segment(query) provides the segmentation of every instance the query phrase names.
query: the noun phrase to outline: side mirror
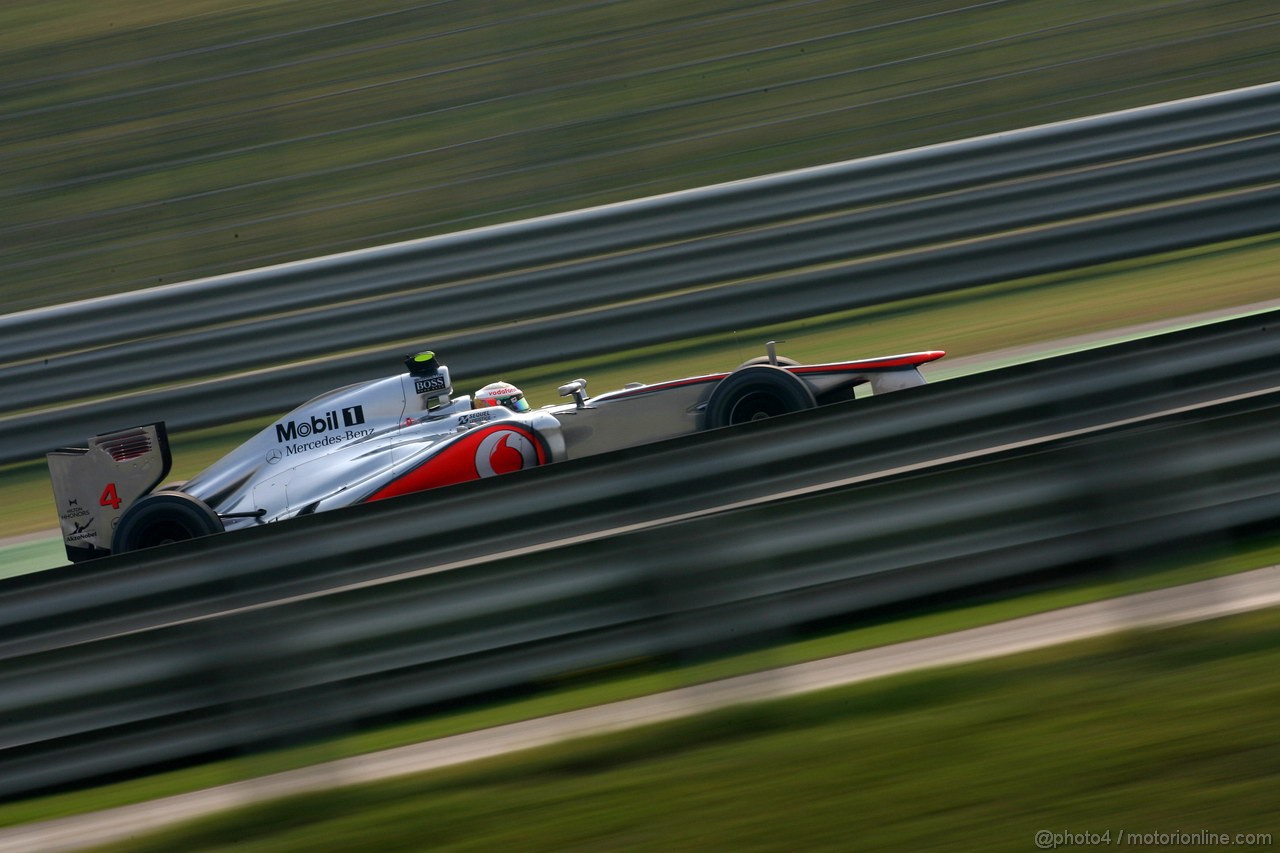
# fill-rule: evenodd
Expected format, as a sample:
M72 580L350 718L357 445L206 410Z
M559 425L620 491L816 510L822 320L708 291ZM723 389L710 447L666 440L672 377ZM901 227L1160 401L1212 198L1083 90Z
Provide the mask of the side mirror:
M560 398L572 396L574 398L578 408L586 408L587 395L586 390L587 380L580 378L558 387L558 391Z

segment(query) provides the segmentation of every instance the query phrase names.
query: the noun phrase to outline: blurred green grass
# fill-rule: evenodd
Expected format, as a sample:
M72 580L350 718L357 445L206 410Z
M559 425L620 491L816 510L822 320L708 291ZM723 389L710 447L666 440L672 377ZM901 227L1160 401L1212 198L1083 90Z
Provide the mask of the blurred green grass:
M15 0L0 7L0 201L0 309L13 310L722 181L1258 83L1274 77L1273 47L1280 15L1268 0L1185 0L1181 2L996 0L959 6L945 0L791 0L767 2L640 0L536 6L514 2L410 4L402 0L275 2L119 0Z
M886 849L1029 850L1036 832L1276 832L1274 796L1280 773L1280 686L1270 675L1280 663L1280 610L1273 609L1194 625L1113 636L970 665L918 672L784 700L748 705L621 733L586 739L444 771L257 804L102 850L343 850L358 846L381 850L749 849L753 850Z

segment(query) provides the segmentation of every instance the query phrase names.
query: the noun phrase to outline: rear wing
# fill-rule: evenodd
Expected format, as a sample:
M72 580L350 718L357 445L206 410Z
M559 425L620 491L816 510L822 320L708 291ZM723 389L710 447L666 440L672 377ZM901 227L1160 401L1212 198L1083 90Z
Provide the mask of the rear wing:
M112 535L119 518L131 503L151 491L168 476L172 461L164 423L155 423L95 436L86 448L61 449L47 454L55 501L68 560L80 562L110 553Z

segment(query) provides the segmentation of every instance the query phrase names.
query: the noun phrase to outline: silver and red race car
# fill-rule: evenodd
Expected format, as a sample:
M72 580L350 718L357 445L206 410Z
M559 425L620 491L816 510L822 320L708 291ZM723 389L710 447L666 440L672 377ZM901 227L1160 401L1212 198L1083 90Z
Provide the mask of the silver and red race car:
M925 384L918 367L945 354L933 351L845 362L803 365L777 356L771 342L765 355L730 371L647 385L637 383L590 398L582 378L560 387L559 394L573 402L532 410L518 389L497 382L471 395L454 396L448 368L427 351L405 359L405 373L336 389L291 411L189 481L156 490L169 474L171 458L163 422L95 436L86 448L60 450L47 454L67 556L76 562L386 498L779 415L851 398L855 387L866 384L875 395Z

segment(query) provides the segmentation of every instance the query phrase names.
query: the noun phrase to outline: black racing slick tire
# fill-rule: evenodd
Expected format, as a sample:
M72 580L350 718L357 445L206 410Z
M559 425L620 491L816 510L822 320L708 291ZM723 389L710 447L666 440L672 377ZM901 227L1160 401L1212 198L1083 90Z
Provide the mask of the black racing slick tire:
M706 426L712 428L740 424L813 408L817 405L814 396L804 382L781 367L768 364L757 364L740 368L721 381L711 394L706 411Z
M125 553L223 532L225 528L220 518L209 506L196 497L177 491L158 491L140 499L130 506L121 516L112 537L112 553Z

